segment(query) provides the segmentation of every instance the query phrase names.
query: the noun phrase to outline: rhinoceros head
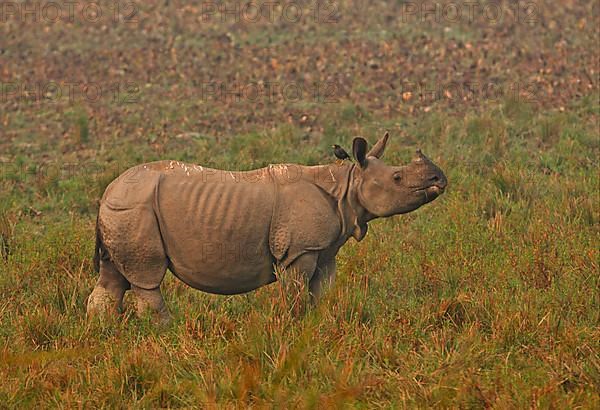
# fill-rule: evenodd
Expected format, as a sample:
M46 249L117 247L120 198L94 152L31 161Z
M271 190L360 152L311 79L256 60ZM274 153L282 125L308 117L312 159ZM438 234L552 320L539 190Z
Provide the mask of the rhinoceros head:
M381 159L390 135L386 133L367 153L367 141L359 136L353 140L353 155L358 165L357 184L357 193L360 204L371 214L376 217L383 217L410 212L433 200L443 193L447 185L447 179L442 170L418 150L410 163L403 166L388 166Z

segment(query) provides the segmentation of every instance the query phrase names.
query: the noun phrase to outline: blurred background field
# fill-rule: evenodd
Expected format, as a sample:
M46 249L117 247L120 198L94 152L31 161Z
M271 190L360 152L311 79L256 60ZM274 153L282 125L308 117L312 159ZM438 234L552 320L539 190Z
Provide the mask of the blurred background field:
M409 407L514 408L596 408L600 405L599 152L599 9L596 1L496 3L497 9L480 2L470 18L465 3L444 1L427 3L340 1L330 3L280 2L270 18L249 19L251 11L227 2L234 14L223 17L217 2L150 1L142 3L97 3L95 16L79 2L73 14L51 22L41 2L36 21L15 2L14 14L2 3L0 26L0 366L0 407L154 407L397 408ZM97 278L92 265L97 202L107 184L130 165L158 159L175 159L224 169L250 169L281 162L312 164L332 162L331 143L349 146L353 136L363 135L372 143L388 129L392 137L384 160L400 165L419 147L447 174L451 186L441 198L414 213L372 223L363 243L349 242L338 257L338 282L320 306L302 315L280 282L246 295L223 297L196 292L167 274L163 291L174 320L165 330L127 313L106 325L85 320L85 302ZM458 19L450 7L460 8Z

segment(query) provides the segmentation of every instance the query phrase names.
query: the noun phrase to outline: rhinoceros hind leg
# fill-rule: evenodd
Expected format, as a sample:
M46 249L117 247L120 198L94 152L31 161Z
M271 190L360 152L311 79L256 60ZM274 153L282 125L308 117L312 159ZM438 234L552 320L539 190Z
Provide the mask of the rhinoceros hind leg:
M168 324L170 320L170 316L159 287L150 290L141 288L133 285L132 290L135 296L136 306L137 312L139 316L149 312L154 315L154 318L159 324L164 325Z
M111 261L107 260L100 260L100 273L98 281L88 299L87 308L87 312L88 316L93 316L97 314L111 311L115 313L122 310L122 302L125 292L130 288L130 284L124 276L119 272Z

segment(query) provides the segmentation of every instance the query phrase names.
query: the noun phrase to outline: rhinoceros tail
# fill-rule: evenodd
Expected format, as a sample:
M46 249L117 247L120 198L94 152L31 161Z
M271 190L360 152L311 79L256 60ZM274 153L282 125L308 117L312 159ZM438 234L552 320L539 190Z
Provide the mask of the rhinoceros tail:
M100 234L99 225L99 215L97 218L95 231L96 235L96 242L94 252L93 265L94 263L94 270L98 273L99 273L100 267L100 261L102 254L102 248L103 248Z

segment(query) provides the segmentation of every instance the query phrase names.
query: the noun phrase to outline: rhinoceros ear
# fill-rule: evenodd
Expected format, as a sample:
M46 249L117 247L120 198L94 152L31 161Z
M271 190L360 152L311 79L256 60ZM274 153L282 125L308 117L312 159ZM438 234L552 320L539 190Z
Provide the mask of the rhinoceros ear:
M367 142L364 138L360 137L356 137L353 141L353 156L362 169L366 166L366 162Z
M373 156L379 158L381 158L385 150L389 137L389 132L386 131L383 137L377 141L377 142L371 149L368 153L367 156Z

